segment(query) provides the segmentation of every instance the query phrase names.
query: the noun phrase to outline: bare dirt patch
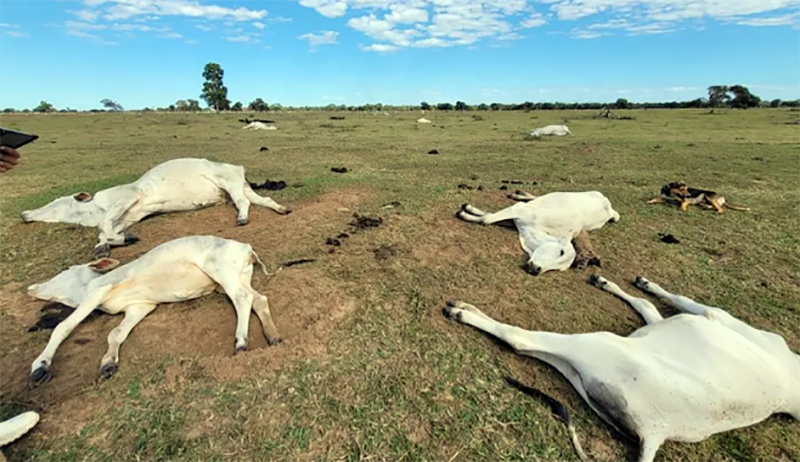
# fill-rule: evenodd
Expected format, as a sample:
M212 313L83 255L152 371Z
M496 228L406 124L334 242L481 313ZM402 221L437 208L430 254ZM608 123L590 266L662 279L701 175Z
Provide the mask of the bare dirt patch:
M267 296L273 318L283 340L280 345L268 347L257 318L251 314L247 352L234 356L235 311L227 295L218 293L183 303L161 305L135 328L120 351L120 370L135 370L138 364L157 362L163 355L200 355L199 374L219 380L229 380L255 372L267 373L290 359L325 356L327 335L335 328L336 323L356 308L355 302L346 296L347 285L326 277L320 261L286 268L269 278L256 271L252 280L253 288ZM242 227L234 226L236 214L234 207L222 205L198 211L161 216L136 225L130 230L142 238L139 244L113 250L113 256L124 263L131 261L157 245L182 236L211 234L250 243L274 273L284 252L320 257L325 255L321 237L334 228L346 226L352 216L337 211L341 207L354 208L369 194L361 190L323 194L297 206L292 214L283 217L267 209L252 206L250 223ZM39 311L45 303L27 296L22 285L8 284L0 295L3 308L1 331L4 347L0 359L3 375L0 391L4 399L46 405L72 397L95 382L100 361L107 348L106 338L111 329L122 321L122 316L100 315L79 325L60 347L54 359L52 381L34 389L28 389L27 379L31 363L44 348L53 331L26 332L39 320Z

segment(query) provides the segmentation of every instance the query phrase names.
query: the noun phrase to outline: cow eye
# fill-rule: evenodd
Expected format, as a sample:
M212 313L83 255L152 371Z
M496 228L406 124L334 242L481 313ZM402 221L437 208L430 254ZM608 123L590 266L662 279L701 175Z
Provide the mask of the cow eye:
M560 252L560 256L563 256L565 253L566 252L562 249Z

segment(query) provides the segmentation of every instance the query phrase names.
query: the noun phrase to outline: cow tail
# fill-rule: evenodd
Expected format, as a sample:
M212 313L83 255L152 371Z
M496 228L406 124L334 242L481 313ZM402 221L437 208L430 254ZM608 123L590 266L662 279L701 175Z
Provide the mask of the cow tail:
M279 269L274 273L269 273L266 266L255 251L251 249L251 255L254 257L256 264L257 262L263 274L268 277L271 277L281 270L281 268L277 268Z
M550 407L552 412L558 416L564 423L568 431L574 449L582 462L591 462L592 460L587 455L581 446L578 438L568 410L561 402L539 390L524 385L510 377L504 377L506 383L529 396L540 400Z

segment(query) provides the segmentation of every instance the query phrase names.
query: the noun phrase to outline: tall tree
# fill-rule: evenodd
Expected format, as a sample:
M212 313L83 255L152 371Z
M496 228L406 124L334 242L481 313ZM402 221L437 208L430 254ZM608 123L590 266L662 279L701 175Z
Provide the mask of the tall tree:
M108 99L103 99L101 102L104 108L108 109L112 111L122 111L124 110L123 106L116 102L112 100Z
M761 101L761 99L751 93L747 87L740 85L734 85L729 88L729 91L735 96L731 102L731 106L734 108L746 109L758 106Z
M227 98L227 89L223 84L224 71L219 64L210 62L205 65L203 75L204 81L202 93L200 97L205 100L209 107L213 107L217 111L230 109L230 102Z
M722 85L716 85L708 87L709 102L711 109L712 114L715 110L715 109L721 106L725 106L730 99L728 86Z
M255 100L248 104L247 109L253 111L262 112L269 111L269 107L267 103L266 103L260 98L256 98Z
M45 101L40 101L40 104L33 109L34 112L53 112L55 111L55 107L51 104Z

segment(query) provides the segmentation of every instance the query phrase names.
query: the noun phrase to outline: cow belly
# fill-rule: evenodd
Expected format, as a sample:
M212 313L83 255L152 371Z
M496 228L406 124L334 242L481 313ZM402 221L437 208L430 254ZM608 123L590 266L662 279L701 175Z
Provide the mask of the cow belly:
M195 181L181 181L163 185L147 193L147 198L143 207L143 212L148 214L187 211L209 206L219 202L224 198L224 192L208 180L203 179Z
M147 271L142 271L138 274L114 287L106 302L103 303L103 310L113 314L132 304L147 303L153 304L175 303L198 298L211 293L216 289L217 283L191 262L182 262L178 264L165 264L152 267Z
M656 424L668 439L686 442L698 442L713 434L754 424L771 415L784 400L788 380L784 367L766 351L724 326L693 315L679 315L641 329L637 336L630 339L639 351L648 352L635 359L636 366L623 378L618 378L626 390L628 405L639 413L639 421L645 421L647 416L658 416Z

